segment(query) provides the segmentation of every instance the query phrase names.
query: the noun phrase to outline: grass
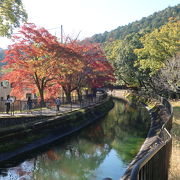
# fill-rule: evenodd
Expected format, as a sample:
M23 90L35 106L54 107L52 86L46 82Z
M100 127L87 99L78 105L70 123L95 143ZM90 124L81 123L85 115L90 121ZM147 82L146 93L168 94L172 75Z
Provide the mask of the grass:
M173 139L172 153L170 166L169 179L170 180L179 180L180 178L180 101L176 101L178 102L171 102L171 103L173 107L173 116L174 114L173 121L173 126L171 132Z

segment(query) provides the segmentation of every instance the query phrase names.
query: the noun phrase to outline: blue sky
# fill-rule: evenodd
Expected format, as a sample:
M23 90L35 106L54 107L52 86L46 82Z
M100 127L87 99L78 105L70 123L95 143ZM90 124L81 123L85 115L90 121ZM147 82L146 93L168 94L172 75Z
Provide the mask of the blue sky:
M32 22L41 27L45 27L47 29L53 34L60 37L60 26L63 25L64 34L75 38L79 33L79 38L82 39L86 37L89 37L97 33L101 33L112 30L120 26L125 25L134 21L139 20L143 17L147 17L155 12L165 9L169 6L173 6L179 4L180 0L53 0L49 1L45 0L22 0L29 17L29 22ZM6 48L5 47L12 42L4 38L0 38L0 47Z

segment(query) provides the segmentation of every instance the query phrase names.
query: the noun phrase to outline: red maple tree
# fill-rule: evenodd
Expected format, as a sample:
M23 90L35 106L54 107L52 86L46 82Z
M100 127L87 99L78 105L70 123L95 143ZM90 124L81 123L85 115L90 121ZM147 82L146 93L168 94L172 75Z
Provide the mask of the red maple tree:
M115 81L113 70L100 47L96 44L88 44L86 43L82 44L77 41L70 41L64 44L60 43L55 36L51 35L45 28L38 28L33 24L25 24L19 32L19 34L13 37L15 43L8 48L4 61L8 64L4 67L8 70L3 79L9 80L13 87L11 94L19 98L23 97L25 92L38 93L42 103L44 103L45 94L50 97L52 95L58 94L61 86L68 100L70 101L71 92L76 90L80 98L82 92L82 88L87 87L89 88L100 87L104 85Z
M96 44L81 44L77 41L70 41L72 42L66 44L66 47L81 55L79 58L73 57L64 59L64 64L60 63L56 63L57 67L56 68L57 84L59 84L63 89L65 93L68 100L69 101L70 101L71 93L72 91L76 90L79 97L80 98L81 98L82 90L83 87L93 88L97 87L101 87L105 85L107 83L111 83L115 81L113 68L112 67L105 57L103 52L100 47Z
M47 88L53 85L53 81L55 80L54 74L55 68L54 64L57 62L55 60L58 56L58 59L62 59L67 58L73 56L79 56L71 50L66 47L62 44L58 42L57 38L49 33L48 31L43 28L38 28L33 24L25 24L19 32L19 34L13 37L15 43L9 47L10 48L6 51L6 55L4 60L7 64L5 68L10 70L4 75L3 79L7 79L13 86L11 94L19 98L25 95L23 94L28 91L34 93L38 93L40 97L41 102L44 103L44 93Z

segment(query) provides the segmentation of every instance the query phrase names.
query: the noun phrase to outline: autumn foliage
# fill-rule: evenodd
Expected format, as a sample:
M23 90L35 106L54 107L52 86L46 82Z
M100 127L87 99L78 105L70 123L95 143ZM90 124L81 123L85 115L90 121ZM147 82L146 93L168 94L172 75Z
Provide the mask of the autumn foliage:
M8 64L4 67L8 69L3 78L11 82L13 86L11 95L13 95L19 98L24 97L24 93L27 92L35 93L39 95L41 101L44 102L44 97L52 95L58 94L61 86L67 96L70 96L71 92L75 90L80 94L83 87L100 87L107 83L113 82L114 80L113 70L99 46L94 44L81 44L76 41L70 41L64 44L60 43L55 36L51 35L45 28L38 28L33 24L25 24L22 28L18 35L14 36L14 44L10 46L6 53L4 61Z

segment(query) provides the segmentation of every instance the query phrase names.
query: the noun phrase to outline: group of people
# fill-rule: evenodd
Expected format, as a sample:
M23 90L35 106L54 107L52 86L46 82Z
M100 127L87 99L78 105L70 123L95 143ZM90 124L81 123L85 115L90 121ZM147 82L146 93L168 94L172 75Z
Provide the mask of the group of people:
M27 108L30 112L31 111L33 102L30 96L29 95L27 102ZM60 97L57 97L55 100L55 102L56 106L58 112L60 109L61 102Z
M5 103L6 107L6 112L8 115L11 108L11 104L13 103L13 99L9 96L11 95L7 95L7 99ZM28 112L32 112L31 111L33 105L33 102L30 96L29 96L27 100L27 108ZM55 102L57 110L58 112L60 109L61 101L59 97L58 96L55 100Z

